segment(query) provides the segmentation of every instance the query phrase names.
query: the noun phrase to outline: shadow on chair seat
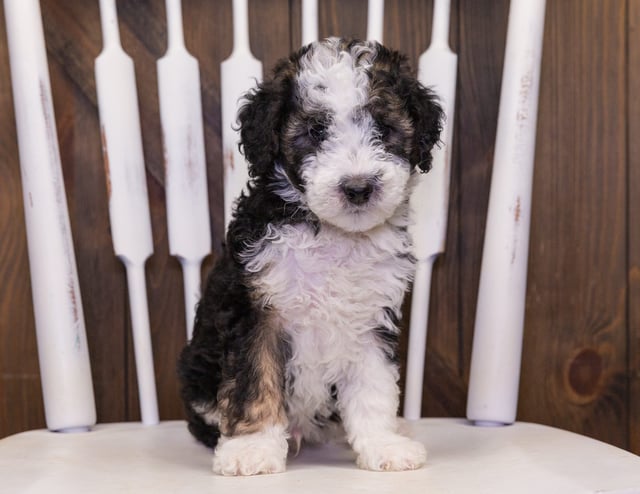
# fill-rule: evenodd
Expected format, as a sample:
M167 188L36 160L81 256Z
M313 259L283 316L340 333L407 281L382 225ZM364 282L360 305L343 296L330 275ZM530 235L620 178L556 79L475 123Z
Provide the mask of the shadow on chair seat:
M218 492L229 494L272 492L336 493L342 492L391 493L553 493L576 493L601 492L625 494L640 493L640 458L617 448L576 434L535 424L521 423L499 428L472 427L465 419L424 419L407 424L411 435L425 443L429 449L428 466L415 472L381 473L358 470L353 452L340 444L303 448L298 456L289 458L287 472L282 474L240 478L217 477L211 471L211 451L195 442L182 421L172 421L149 427L134 423L100 424L91 433L59 434L42 430L23 433L7 438L0 443L0 466L4 493L60 493L81 492L102 493L147 491L157 493L188 492Z

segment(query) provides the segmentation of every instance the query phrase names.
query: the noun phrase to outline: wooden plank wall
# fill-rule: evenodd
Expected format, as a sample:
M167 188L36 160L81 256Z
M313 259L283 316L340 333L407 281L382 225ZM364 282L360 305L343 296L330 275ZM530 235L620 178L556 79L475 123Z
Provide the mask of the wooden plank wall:
M628 125L626 133L628 158L628 200L629 208L627 218L629 231L628 242L628 270L629 282L628 299L629 329L628 340L630 385L629 408L629 432L630 450L640 453L640 290L640 100L637 96L640 86L640 2L632 0L629 4L629 10L626 29L628 34L627 89L627 95L637 95L629 98L627 110Z
M524 350L518 418L574 430L640 453L640 139L640 0L548 0L542 72ZM41 0L59 137L91 354L99 420L103 422L139 419L124 269L112 254L100 144L93 61L101 49L98 3ZM447 253L435 265L423 411L428 416L464 416L473 324L495 134L509 0L453 0L451 46L459 55L458 93ZM0 6L0 280L0 437L44 424L37 363L20 180L3 10ZM181 418L174 363L184 341L182 284L179 263L168 255L155 63L166 47L164 2L160 0L118 1L123 45L136 63L155 252L146 266L161 418ZM203 268L205 273L220 250L223 228L220 129L219 63L232 52L231 1L183 0L188 49L200 60L214 252ZM300 0L250 1L252 49L267 69L300 43ZM407 53L414 64L430 40L431 0L386 0L385 43ZM366 0L321 0L320 35L366 35Z

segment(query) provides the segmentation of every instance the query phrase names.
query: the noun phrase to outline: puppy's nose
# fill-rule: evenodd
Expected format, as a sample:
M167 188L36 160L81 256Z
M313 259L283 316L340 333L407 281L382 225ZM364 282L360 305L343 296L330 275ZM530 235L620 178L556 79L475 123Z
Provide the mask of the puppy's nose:
M355 205L362 205L368 202L374 189L374 185L370 180L357 178L359 179L353 179L345 180L341 185L342 191L349 202Z

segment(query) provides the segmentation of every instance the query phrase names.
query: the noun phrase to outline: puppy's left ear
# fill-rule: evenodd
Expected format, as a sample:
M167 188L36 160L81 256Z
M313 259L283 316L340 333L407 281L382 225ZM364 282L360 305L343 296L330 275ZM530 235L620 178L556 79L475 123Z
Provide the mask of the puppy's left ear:
M374 64L373 79L385 82L390 81L394 91L402 103L404 111L409 115L413 129L413 137L409 159L411 165L426 173L431 167L432 159L431 152L433 148L439 141L444 115L443 111L434 92L420 83L411 68L405 55L376 43L377 52Z
M412 78L405 81L407 93L407 108L414 125L414 135L410 162L424 172L430 171L432 161L431 153L434 146L439 142L444 118L444 113L434 92L430 89L425 87L416 79Z

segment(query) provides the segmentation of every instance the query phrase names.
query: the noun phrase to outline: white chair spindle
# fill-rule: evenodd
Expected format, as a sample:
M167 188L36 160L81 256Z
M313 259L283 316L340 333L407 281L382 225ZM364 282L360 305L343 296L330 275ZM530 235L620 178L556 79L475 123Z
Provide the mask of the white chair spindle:
M433 148L433 167L426 175L420 176L412 195L410 203L415 219L410 229L414 243L414 254L417 260L412 296L404 409L405 418L415 420L421 417L422 395L432 268L437 256L445 250L448 210L457 70L457 57L449 47L450 0L435 0L431 43L427 51L420 57L418 74L421 82L436 91L445 114L440 146Z
M238 109L244 94L262 80L262 64L250 52L249 33L248 5L247 0L233 0L233 13L234 45L233 50L229 58L221 63L221 110L224 176L224 215L226 228L231 220L233 204L247 183L248 177L248 171L246 161L238 149L239 135L235 128Z
M302 0L302 44L303 46L318 40L318 0Z
M47 427L51 430L62 431L87 430L97 422L83 311L60 158L40 8L38 0L5 0L4 4L20 159L29 259L41 378Z
M127 276L142 423L149 425L158 423L158 411L145 278L145 262L153 252L153 245L136 87L133 60L121 49L115 0L100 0L103 40L103 49L95 62L96 85L103 144L103 153L109 197L109 213L115 254L124 263Z
M367 40L376 41L383 44L384 24L384 0L369 0L368 4L367 19Z
M196 59L188 53L184 43L181 0L166 0L168 35L168 48L166 54L157 61L161 124L165 153L165 179L168 231L170 253L180 260L183 272L187 339L191 339L196 306L200 297L200 268L202 259L211 252L211 238L202 111L199 67Z
M545 8L545 0L512 0L510 6L494 159L478 297L473 344L467 410L467 417L479 425L513 424L516 416L524 318L533 172L538 100Z

